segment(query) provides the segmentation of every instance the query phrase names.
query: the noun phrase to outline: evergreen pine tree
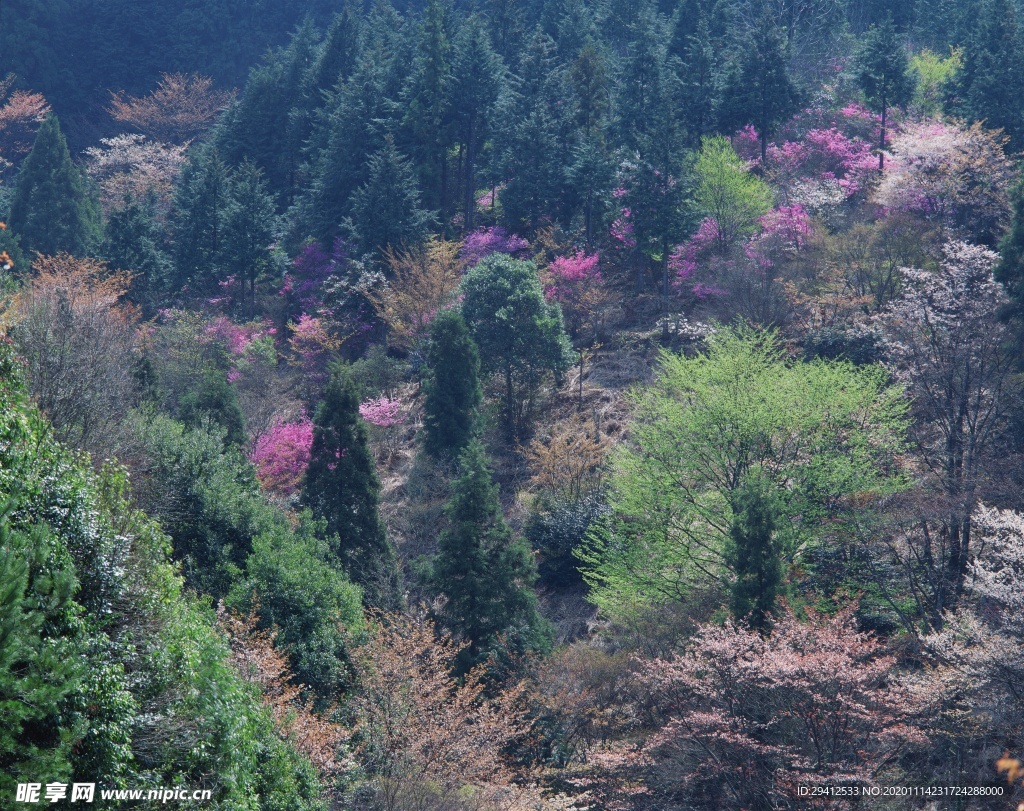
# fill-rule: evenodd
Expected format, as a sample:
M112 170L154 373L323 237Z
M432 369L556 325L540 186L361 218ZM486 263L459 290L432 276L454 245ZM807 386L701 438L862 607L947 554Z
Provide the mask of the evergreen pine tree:
M18 177L11 206L9 225L20 238L22 250L30 253L38 252L50 255L63 251L77 255L84 255L98 244L100 233L100 218L98 204L89 191L86 179L73 163L56 115L50 113L41 126L32 149L24 162Z
M439 313L431 327L431 341L428 353L429 373L424 384L425 393L424 412L424 450L435 459L458 457L472 437L482 394L479 378L480 363L478 350L461 315L456 311L450 310Z
M249 304L255 312L257 280L271 269L273 259L270 247L277 233L277 221L274 202L260 169L247 161L232 175L223 215L222 234L221 269L226 275L236 277L240 286L242 303L246 301L245 284L249 281Z
M155 313L171 273L171 261L159 244L151 206L146 203L129 199L122 206L110 212L100 254L112 268L129 271L135 274L131 292L132 298L143 308L145 316L150 317Z
M748 621L752 627L765 631L770 625L770 616L775 608L782 575L779 551L775 540L776 518L768 493L763 484L755 479L750 479L733 494L733 519L728 550L728 559L736 578L732 586L731 609L735 619Z
M777 127L794 113L798 106L798 92L788 72L785 36L766 12L742 49L739 60L727 81L722 103L721 122L724 127L737 129L749 124L754 126L760 137L762 161L766 158L768 139Z
M311 508L316 518L325 520L328 534L337 537L339 555L351 579L363 588L367 604L382 608L395 608L399 601L397 564L394 550L387 537L378 512L380 486L368 441L366 429L359 414L359 399L355 383L346 369L337 368L315 413L313 442L302 495L303 503Z
M968 119L985 121L988 129L1002 128L1011 138L1011 145L1018 150L1024 141L1024 110L1021 105L1021 98L1024 93L1024 46L1019 25L1017 5L1011 0L987 0L978 14L974 30L965 44L962 69L956 75L950 89L953 95L951 107Z
M229 189L228 171L215 148L209 147L197 152L184 168L178 185L172 217L174 236L174 276L171 288L176 291L191 283L209 287L213 282L216 266L222 252L222 227Z
M483 446L473 439L460 457L460 476L453 484L453 492L447 507L449 527L441 536L431 572L432 586L447 598L440 619L451 631L469 644L460 656L459 665L463 672L484 659L499 642L499 636L521 648L543 649L549 641L549 629L538 613L536 597L531 587L536 578L536 566L529 549L523 541L514 539L501 511L496 484L492 482Z
M188 426L194 428L201 427L204 423L211 422L225 430L224 445L242 446L247 440L244 417L234 389L228 381L225 372L209 364L202 372L201 377L194 387L182 397L179 409L179 417Z
M384 147L369 159L369 179L352 197L352 223L361 253L382 252L389 247L413 246L422 240L434 218L432 213L420 208L420 194L412 165L397 149L393 138L389 135L385 139Z
M1024 183L1019 183L1013 188L1012 195L1013 214L1010 229L999 244L1001 260L994 270L995 278L1004 285L1008 294L1016 308L1024 307Z
M881 115L879 150L879 172L884 168L884 155L888 107L893 105L904 106L911 100L915 86L914 80L909 71L909 64L905 48L896 31L891 15L878 26L872 26L863 39L855 57L855 69L857 80L868 101Z

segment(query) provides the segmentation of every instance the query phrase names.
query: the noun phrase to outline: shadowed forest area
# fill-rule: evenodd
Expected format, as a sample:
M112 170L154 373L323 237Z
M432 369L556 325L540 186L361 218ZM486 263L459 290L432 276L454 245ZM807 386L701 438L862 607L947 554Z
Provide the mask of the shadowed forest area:
M787 809L1024 810L1024 10L1013 0L539 0L327 2L8 0L0 8L0 807L76 806L54 786L96 784L95 808L151 807L109 791L177 787L211 792L199 807L229 811L783 811Z

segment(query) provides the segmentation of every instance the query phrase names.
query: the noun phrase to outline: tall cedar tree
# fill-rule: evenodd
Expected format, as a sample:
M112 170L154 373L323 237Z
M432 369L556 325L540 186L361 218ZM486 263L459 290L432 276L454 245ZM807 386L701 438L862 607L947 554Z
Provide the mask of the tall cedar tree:
M50 113L41 126L34 144L21 169L11 205L10 226L20 237L22 250L53 255L62 251L81 256L97 245L101 226L98 204L90 194L85 177L74 165L56 115Z
M101 255L113 269L135 273L131 289L131 298L141 306L146 317L152 317L160 303L162 293L166 288L171 271L170 259L162 247L158 229L154 221L153 208L151 202L126 199L124 205L112 211L109 216L101 249Z
M995 279L1003 284L1018 314L1024 306L1024 183L1018 183L1014 188L1012 194L1013 214L1010 228L999 244L1000 260L994 271Z
M1014 150L1020 149L1024 132L1024 112L1021 105L1021 98L1024 93L1024 42L1021 35L1016 4L1010 0L988 0L981 10L974 29L964 46L963 66L951 83L952 105L959 114L970 120L982 120L990 130L1000 128L1010 135Z
M273 197L269 194L261 169L247 161L230 178L229 190L223 215L221 264L224 272L236 278L240 286L240 302L246 302L246 281L249 283L249 302L254 313L256 306L256 289L259 279L272 268L271 244L274 240L277 229Z
M315 412L313 442L303 490L303 502L312 509L315 517L325 519L327 534L337 537L338 553L351 579L363 588L367 604L390 610L398 605L398 572L395 552L387 537L378 513L380 484L369 447L366 429L359 414L359 398L356 386L347 370L339 367L335 369L322 401Z
M538 613L535 595L531 587L536 578L536 566L529 549L524 542L515 539L501 512L497 487L492 481L483 446L473 439L460 457L460 477L454 482L452 496L446 509L450 527L441 535L431 574L433 587L446 597L440 619L456 636L470 644L458 655L459 670L464 672L481 661L504 640L522 649L543 648L547 643L547 625Z
M773 131L797 110L799 102L797 89L789 75L785 38L772 18L766 14L752 32L727 83L721 110L723 127L738 128L752 124L760 137L762 162L766 159L768 139Z
M431 326L431 341L428 353L430 371L425 383L424 450L435 459L458 457L472 438L477 418L477 410L482 400L482 392L479 379L480 363L478 350L461 315L456 311L449 310L439 314Z
M420 208L420 192L412 165L397 149L393 137L388 134L382 149L369 159L369 180L352 196L352 214L353 226L361 252L365 254L377 251L382 255L388 248L417 245L422 241L434 219L433 213Z
M868 101L881 115L879 150L879 171L883 171L887 116L889 106L905 106L912 98L915 87L915 81L909 70L909 63L905 48L895 29L891 14L879 25L873 25L862 40L855 58L855 72L857 80Z
M228 203L229 185L228 170L216 149L209 147L198 152L184 167L176 195L172 218L174 236L174 276L172 288L176 291L191 283L203 286L212 285L216 265L223 249L222 229L225 209Z
M770 615L774 612L782 576L780 550L775 538L776 522L776 509L772 504L769 487L754 477L750 477L732 496L733 515L727 558L735 576L732 587L731 608L736 621L748 621L751 627L762 631L770 628Z

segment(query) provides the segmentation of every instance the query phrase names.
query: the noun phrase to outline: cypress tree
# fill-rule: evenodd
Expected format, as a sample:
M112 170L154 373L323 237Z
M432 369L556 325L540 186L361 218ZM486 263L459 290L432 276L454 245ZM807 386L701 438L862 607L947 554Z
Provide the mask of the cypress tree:
M314 437L302 495L303 503L311 508L316 518L325 520L328 534L336 537L337 551L350 578L362 587L367 603L378 607L393 608L398 605L398 572L395 552L387 537L378 513L380 484L368 442L366 429L359 414L359 399L355 383L346 369L336 368L314 417Z
M733 494L733 515L728 552L728 560L736 576L731 595L731 610L736 620L747 620L754 629L767 630L770 626L770 615L774 611L782 574L778 548L775 540L776 518L769 495L761 481L750 479Z
M146 315L151 316L159 305L161 295L166 288L171 271L171 261L160 245L151 204L128 199L124 205L110 213L101 252L102 256L112 268L134 272L136 275L132 283L132 299L142 306Z
M212 283L214 270L222 249L222 227L229 189L228 171L215 148L209 147L196 154L185 166L178 186L173 213L173 228L175 235L175 274L172 287L177 290L192 282L208 285Z
M1024 305L1024 183L1019 183L1013 188L1012 195L1013 213L1010 229L999 244L1001 260L994 270L995 279L1003 284L1017 311Z
M431 327L431 341L428 353L429 373L425 382L424 450L435 459L458 456L473 436L477 412L482 399L482 393L479 377L480 363L478 350L461 315L456 311L444 311L437 316Z
M420 193L412 165L397 149L393 139L390 135L385 138L385 146L369 159L369 179L352 197L352 220L358 243L362 252L384 251L388 247L417 244L421 241L434 218L432 213L420 208Z
M100 217L97 203L89 191L86 179L73 163L57 118L52 112L41 125L32 149L25 161L19 174L11 206L9 225L20 236L22 250L52 255L62 251L77 255L85 254L98 243L100 232Z
M873 25L865 36L855 57L855 68L857 80L868 101L881 115L879 151L879 172L884 168L884 156L887 115L888 108L893 105L904 106L912 99L915 83L909 71L909 64L905 49L897 34L890 14L880 26Z
M742 52L739 61L726 84L721 113L723 126L737 129L749 124L755 127L760 137L762 162L766 157L768 140L771 133L795 112L798 106L798 92L788 73L785 37L767 12L754 29Z
M531 587L536 578L536 566L530 551L524 542L514 538L501 512L497 487L492 481L483 447L478 440L471 440L460 458L460 477L454 482L452 495L447 507L448 529L441 535L430 578L434 588L447 598L439 619L454 633L469 644L460 656L459 665L463 672L484 659L499 642L499 637L523 649L543 649L549 642L549 628L537 611L536 596Z
M249 281L249 299L253 312L255 308L257 281L272 267L272 256L268 247L274 239L277 227L274 203L260 169L249 161L232 174L229 191L223 213L221 263L222 271L237 278L241 288L241 301L246 301L245 283Z
M235 390L229 383L225 372L209 364L203 371L202 375L195 388L182 397L180 407L180 418L189 427L196 428L209 421L223 428L225 432L224 443L229 446L242 446L247 440L244 415L239 404Z

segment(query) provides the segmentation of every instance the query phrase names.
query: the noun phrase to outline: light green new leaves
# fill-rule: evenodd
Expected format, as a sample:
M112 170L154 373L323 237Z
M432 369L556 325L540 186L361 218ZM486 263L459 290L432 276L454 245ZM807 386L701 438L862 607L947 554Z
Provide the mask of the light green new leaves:
M756 475L773 487L779 508L779 545L787 563L797 562L812 542L823 539L859 506L905 486L895 464L906 428L906 402L899 387L887 386L882 368L823 360L790 362L774 334L727 328L709 339L707 352L690 358L664 351L657 377L649 387L633 393L632 441L614 456L611 501L613 516L580 553L593 601L614 619L653 605L684 600L696 585L730 581L725 551L733 518L733 495L748 477Z

